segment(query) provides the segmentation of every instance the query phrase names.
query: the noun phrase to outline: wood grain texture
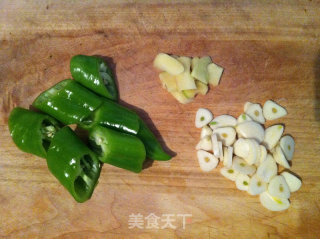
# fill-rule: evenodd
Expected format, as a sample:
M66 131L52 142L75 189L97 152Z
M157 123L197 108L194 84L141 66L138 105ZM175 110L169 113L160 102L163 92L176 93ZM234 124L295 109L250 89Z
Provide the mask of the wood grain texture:
M175 1L126 1L17 1L1 0L0 5L0 204L0 238L9 238L318 238L320 233L320 136L320 5L318 1L254 1ZM70 76L69 61L74 54L83 54L107 56L117 76L122 103L138 111L153 129L161 142L177 154L170 162L154 162L152 166L137 175L108 165L104 165L99 183L91 200L84 204L77 204L49 172L45 160L20 152L11 141L7 126L8 113L16 106L28 107L39 93L57 82ZM283 212L269 212L260 205L258 198L237 190L234 184L221 176L218 169L210 173L203 173L199 169L194 148L199 138L199 130L194 127L195 112L200 107L206 107L216 115L227 113L236 116L240 114L246 101L263 103L268 99L273 99L285 106L290 114L281 120L285 124L285 132L293 135L297 143L292 170L302 177L303 183L301 190L291 196L291 208ZM205 96L198 96L192 104L180 105L162 88L155 71L152 67L153 58L159 51L190 56L210 55L215 62L223 66L225 70L220 86L213 89ZM128 229L128 216L133 213L140 213L146 216L151 213L158 215L191 213L192 217L183 230L180 218L175 223L177 229Z

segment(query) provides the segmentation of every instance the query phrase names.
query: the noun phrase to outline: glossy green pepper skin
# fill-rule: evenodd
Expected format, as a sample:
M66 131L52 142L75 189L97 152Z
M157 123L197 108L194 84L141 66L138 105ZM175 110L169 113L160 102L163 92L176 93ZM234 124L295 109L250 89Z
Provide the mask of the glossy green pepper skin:
M56 133L52 140L47 153L47 164L50 171L69 192L77 202L84 202L90 198L98 181L101 169L101 164L94 153L86 146L68 126L66 126Z
M90 130L89 141L93 149L97 154L100 161L118 167L137 173L141 172L144 160L145 162L146 153L144 145L140 139L132 135L127 134L120 132L108 128L97 126Z
M163 151L162 147L158 141L155 136L144 122L140 119L139 120L140 126L139 131L137 135L142 141L144 143L146 150L147 157L154 160L161 161L166 161L171 159L172 157Z
M87 129L93 128L98 125L118 130L127 133L134 135L138 133L140 125L139 123L139 119L138 115L134 112L112 101L105 99L101 106L87 118L82 121L80 127Z
M112 100L118 100L118 93L114 78L110 69L104 61L100 58L92 56L77 55L71 58L70 65L70 70L73 78L78 82L89 89L98 94Z
M71 124L76 124L80 123L83 119L87 117L102 104L102 99L81 85L71 79L67 79L60 82L49 89L40 94L35 100L32 105L36 108L44 112L57 119L66 125Z
M8 124L10 133L14 142L20 150L29 153L36 155L43 158L47 157L47 152L50 142L55 134L60 128L60 124L56 120L49 116L44 114L17 107L12 110L10 114Z

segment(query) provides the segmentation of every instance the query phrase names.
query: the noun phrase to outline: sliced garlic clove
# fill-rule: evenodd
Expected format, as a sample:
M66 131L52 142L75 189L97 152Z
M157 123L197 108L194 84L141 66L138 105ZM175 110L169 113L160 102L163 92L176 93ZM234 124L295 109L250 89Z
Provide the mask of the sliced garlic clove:
M249 107L250 106L254 103L248 102L246 102L244 105L244 112L246 112Z
M218 141L219 149L220 157L219 155L219 160L222 161L223 161L223 156L224 158L223 151L223 145L221 141Z
M206 125L204 127L203 126L201 130L201 134L200 138L204 138L206 136L211 136L212 135L212 131L210 127Z
M249 152L248 157L244 158L246 162L250 165L255 164L255 162L259 159L257 158L258 156L259 144L253 139L247 139L247 140L249 147Z
M218 128L214 130L214 133L217 134L217 137L219 141L222 141L223 145L228 146L232 145L234 142L236 138L236 131L231 127L221 127L223 128Z
M233 147L228 146L224 152L224 158L223 162L224 166L230 168L232 167L233 151Z
M247 158L249 154L249 144L247 139L240 138L237 140L236 141L233 146L234 148L234 154L242 158Z
M236 179L238 174L239 173L234 170L235 169L230 168L225 167L221 168L220 172L223 176L232 181L236 181Z
M258 123L254 121L248 121L240 123L236 126L236 130L239 138L252 138L256 140L260 143L263 141L264 137L264 128Z
M285 210L289 208L290 204L289 200L284 198L279 198L271 196L268 192L264 192L260 194L260 201L263 206L267 209L273 211L281 211Z
M184 70L184 66L176 59L164 53L159 53L156 57L154 61L154 67L155 67L160 70L167 72L172 75L177 75L181 74Z
M219 161L218 160L214 155L202 150L198 150L197 153L198 160L201 170L205 172L208 172L212 170L217 166Z
M208 124L211 120L212 122L213 117L212 113L208 110L203 108L199 108L196 114L195 122L195 126L198 128L201 128Z
M269 153L266 158L260 165L257 170L257 176L263 180L264 182L269 183L272 178L277 175L277 165L275 161L271 155Z
M248 191L250 180L249 176L248 176L244 174L239 173L236 178L236 187L240 190L244 191Z
M295 192L300 189L300 188L302 184L301 180L299 178L292 174L288 172L285 171L280 174L284 177L284 178L286 182L287 183L290 190L290 192Z
M278 147L277 145L273 151L272 150L273 154L273 157L274 159L277 163L285 168L289 169L290 167L289 163L288 162L285 157L284 153L283 153L281 148L278 144Z
M213 148L212 149L214 153L215 157L220 157L220 153L219 146L217 138L217 135L216 134L212 134L211 139Z
M233 116L227 115L221 115L216 117L209 123L209 124L212 129L214 129L222 127L235 127L237 123L237 121Z
M284 129L283 125L277 124L269 127L265 130L265 134L264 136L263 143L266 147L268 150L272 150L277 144L281 137L283 133Z
M240 173L246 175L253 175L255 173L256 169L256 167L252 165L247 164L246 161L237 156L236 155L233 159L232 168L239 172Z
M280 175L273 177L270 181L268 187L268 193L272 196L282 198L287 198L287 200L290 196L290 190L288 185L286 182L284 177Z
M248 115L244 113L242 114L238 117L237 122L238 124L244 122L248 121L252 121L251 117Z
M200 140L200 144L198 148L199 149L201 149L207 151L211 151L212 149L212 143L211 138L210 136L206 136Z
M244 112L248 115L255 121L261 123L259 124L263 124L265 123L265 119L263 115L262 109L260 105L261 104L252 104L250 105L249 105L246 111Z
M294 153L295 146L295 142L293 138L289 135L284 135L280 140L280 146L284 153L287 160L291 161Z
M263 181L255 174L256 175L253 175L251 179L249 184L248 193L251 195L257 195L262 193L266 191L267 189L267 184Z
M196 146L195 148L196 150L200 150L201 148L202 141L200 140Z
M267 151L265 147L266 146L261 145L259 146L260 148L260 159L258 159L260 165L262 162L264 162L264 161L267 157Z
M263 107L263 114L266 120L272 120L280 118L286 115L287 115L287 113L286 109L273 101L269 100L267 101L266 101Z

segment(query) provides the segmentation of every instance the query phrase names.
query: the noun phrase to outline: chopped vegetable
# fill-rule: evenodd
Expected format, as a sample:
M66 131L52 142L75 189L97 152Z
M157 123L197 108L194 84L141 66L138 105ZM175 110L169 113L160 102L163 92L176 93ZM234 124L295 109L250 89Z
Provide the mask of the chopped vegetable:
M223 163L225 167L230 168L232 167L233 155L233 147L227 146L229 147L224 148L227 149L224 152L224 158Z
M112 100L118 100L118 92L114 78L112 73L110 69L104 61L103 59L94 56L76 55L71 58L70 65L70 71L74 80L78 82L92 91L100 95Z
M250 104L245 111L246 114L250 116L253 120L262 124L266 123L265 122L265 119L263 115L262 109L260 105L261 104Z
M196 148L198 150L200 149L208 151L212 150L212 145L211 136L207 135L208 136L203 137L200 141Z
M257 195L262 193L266 191L267 189L267 184L263 181L262 181L256 174L252 176L249 184L248 193L251 195Z
M69 192L77 202L84 202L90 198L96 185L97 185L101 169L101 165L95 154L86 146L67 125L56 133L51 142L47 154L47 164L50 171Z
M228 146L232 145L234 142L236 138L236 131L231 127L222 127L214 130L214 134L217 134L217 137L219 141L222 141L223 145Z
M160 80L162 83L163 88L168 90L170 92L178 91L177 83L176 80L175 76L172 75L166 72L161 72L159 75Z
M210 57L209 56L205 56L194 62L192 71L191 73L192 77L193 77L198 80L205 84L208 84L209 80L209 73L207 68L210 63L212 62Z
M267 101L266 101L263 107L263 114L266 120L274 120L282 117L286 115L287 115L287 113L286 109L281 106L273 101L269 100Z
M187 57L181 57L177 58L177 60L184 65L184 71L180 74L176 76L176 80L177 86L179 91L190 90L197 89L194 78L191 76L190 71L191 62L191 58ZM187 97L190 98L192 97Z
M255 173L256 169L256 167L252 165L247 164L246 161L237 156L236 155L233 159L232 168L239 172L240 173L246 175L253 175Z
M209 81L208 79L209 84L214 85L212 86L217 86L219 83L224 69L221 67L213 63L210 63L207 67L208 72L209 76Z
M276 146L274 150L272 151L273 155L274 158L277 163L285 168L290 168L290 166L287 160L286 159L284 154L280 146Z
M207 152L202 150L198 150L197 153L198 160L201 170L207 172L212 171L218 164L219 160L213 155Z
M47 151L50 143L55 134L60 128L60 124L56 120L49 116L41 113L35 112L18 107L16 107L11 111L8 122L9 126L9 130L12 138L17 147L21 150L25 152L33 154L43 158L47 157Z
M271 150L276 146L280 139L284 131L284 127L281 125L279 124L268 127L265 131L265 135L264 136L263 143L269 151L270 150Z
M260 143L263 141L265 132L264 131L263 127L258 123L254 121L246 121L241 123L236 126L236 130L238 134L238 137L251 138L256 140Z
M234 154L242 158L247 158L249 155L249 149L250 151L248 139L239 138L234 144Z
M265 147L266 146L260 145L260 159L258 161L260 162L256 164L259 165L263 162L264 162L264 161L267 157L267 151Z
M34 107L51 116L55 118L61 122L67 125L72 124L77 124L81 123L84 119L90 116L92 112L98 108L104 100L83 86L79 84L76 81L69 79L60 82L55 85L47 90L43 92L36 98L32 104Z
M236 181L238 173L238 171L237 173L234 169L226 167L222 167L224 168L221 168L220 172L223 176L232 181Z
M250 182L250 177L247 175L239 173L236 178L236 187L240 190L244 191L248 191Z
M269 183L272 178L277 174L277 170L278 170L276 162L270 154L268 154L266 158L260 165L257 170L257 176L263 180L264 182Z
M260 194L260 201L263 206L269 210L274 211L281 211L285 210L289 208L290 204L289 200L284 198L279 198L271 196L268 192L264 192Z
M283 152L284 153L287 160L290 161L292 160L295 147L295 143L293 138L289 135L285 135L287 136L283 136L280 140L280 146Z
M288 199L290 196L290 190L288 185L286 182L284 177L280 175L276 176L274 176L269 183L268 188L268 193L272 196L280 198L284 198Z
M221 115L216 117L209 123L210 129L208 127L208 122L201 126L201 138L206 139L211 135L211 140L212 148L210 149L210 143L207 142L206 151L214 151L214 156L222 161L224 166L220 171L222 175L231 180L236 182L236 187L240 190L246 191L252 195L260 195L260 201L263 206L272 211L279 211L287 209L290 205L289 199L290 193L296 191L300 188L302 183L300 179L294 175L288 172L282 172L280 176L277 176L278 170L278 164L288 169L290 166L287 160L291 160L293 156L295 145L293 138L288 135L281 137L284 130L284 126L280 124L271 126L265 130L262 124L265 120L262 111L261 106L250 102L246 102L244 109L246 113L241 114L237 119L229 115ZM202 139L196 149L200 149L203 143ZM212 116L212 112L208 113L205 109L206 114ZM196 59L194 65L199 63L195 63L200 59ZM202 119L207 119L207 116ZM229 147L222 147L226 145Z
M163 88L167 89L175 99L176 98L180 103L185 104L190 103L195 98L197 94L205 95L208 91L208 84L210 80L211 85L215 86L219 84L223 68L212 63L211 58L207 56L200 58L196 57L192 58L184 56L170 56L163 53L159 53L156 57L154 61L154 66L158 69L164 71L159 74L159 77L162 83Z
M221 115L216 117L210 122L210 126L213 130L214 129L222 127L235 127L237 125L237 121L233 116L227 115Z
M184 70L184 68L183 64L173 57L168 55L164 53L159 53L156 57L154 61L154 67L155 67L160 70L167 72L172 75L177 75L181 74Z
M206 95L208 91L208 86L205 84L197 80L195 81L197 89L196 92L202 95Z
M180 102L180 103L185 104L189 103L193 101L193 98L187 98L186 95L182 92L176 91L172 91L174 92L170 92L173 97Z
M204 138L206 136L211 136L212 135L212 131L210 127L206 125L204 127L203 126L201 130L201 134L200 138Z
M217 139L217 134L213 133L211 137L212 143L213 148L212 149L214 153L215 157L220 157L219 143Z
M137 173L141 172L143 163L146 157L146 151L143 143L138 137L120 132L110 129L99 126L95 126L90 132L89 137L89 141L93 149L101 162L110 164L114 166L118 167Z
M203 108L199 108L196 114L195 122L195 126L198 128L200 128L206 125L211 121L213 117L212 113L208 110Z
M239 124L243 122L249 121L253 121L252 120L250 116L244 113L242 114L238 117L237 122Z
M285 171L280 174L284 177L284 178L290 190L290 192L295 192L300 189L300 188L302 184L301 180L297 177L291 173Z

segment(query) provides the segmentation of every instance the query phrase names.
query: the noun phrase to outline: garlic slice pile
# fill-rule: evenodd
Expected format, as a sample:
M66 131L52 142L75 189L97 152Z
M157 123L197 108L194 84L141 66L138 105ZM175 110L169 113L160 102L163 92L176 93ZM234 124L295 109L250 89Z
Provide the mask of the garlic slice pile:
M219 161L223 162L224 167L220 169L220 173L228 179L235 182L236 186L239 190L246 191L251 195L260 195L260 202L266 208L272 211L280 211L288 209L290 205L289 197L301 187L302 183L299 177L290 172L282 170L282 168L290 168L290 162L293 157L295 146L295 142L291 135L283 135L285 129L283 124L275 124L265 129L263 125L266 120L273 120L287 115L286 109L273 101L268 100L262 108L260 104L248 102L244 104L244 112L238 118L228 115L222 115L215 117L208 109L200 108L196 114L195 124L197 128L201 128L201 135L200 140L196 147L199 164L201 169L206 172L211 171L218 166ZM191 75L197 75L204 80L207 76L196 71ZM198 64L199 58L194 58L190 64ZM212 78L212 82L217 80Z

